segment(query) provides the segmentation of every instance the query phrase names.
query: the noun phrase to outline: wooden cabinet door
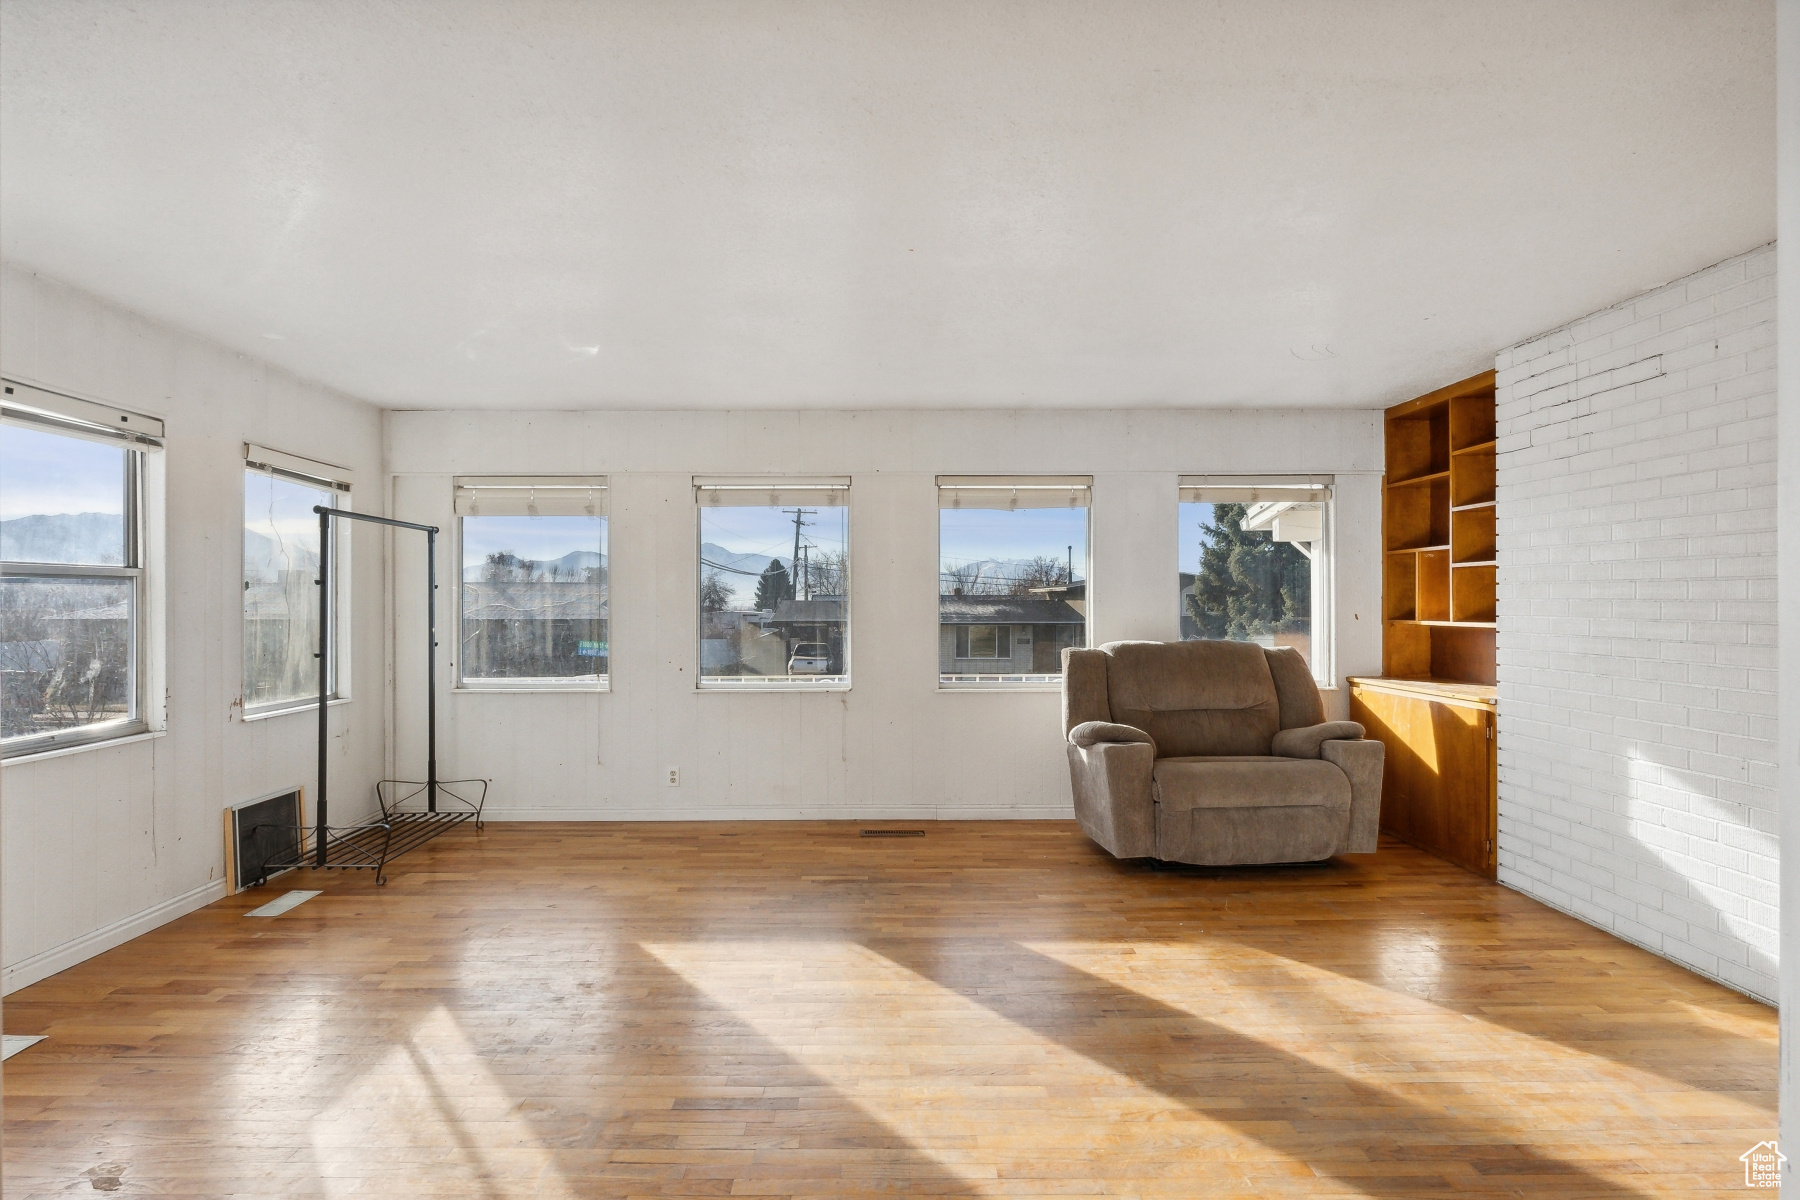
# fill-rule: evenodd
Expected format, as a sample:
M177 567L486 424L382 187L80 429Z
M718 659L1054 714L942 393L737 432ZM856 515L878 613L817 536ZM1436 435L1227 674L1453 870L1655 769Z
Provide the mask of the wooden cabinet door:
M1382 830L1487 878L1495 878L1492 712L1483 705L1454 703L1359 686L1352 691L1351 716L1386 746L1381 823Z

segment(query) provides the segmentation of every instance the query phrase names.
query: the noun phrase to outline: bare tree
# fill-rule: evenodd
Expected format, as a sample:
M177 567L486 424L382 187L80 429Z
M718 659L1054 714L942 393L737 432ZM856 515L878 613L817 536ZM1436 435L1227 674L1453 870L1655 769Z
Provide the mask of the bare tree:
M1011 595L1025 595L1039 588L1065 586L1071 582L1068 560L1047 556L1037 556L1023 563L1009 564L1012 568L1007 590Z
M815 551L804 560L804 568L807 576L806 589L812 596L845 596L848 580L848 561L846 552Z
M709 612L724 611L729 605L732 598L731 589L726 585L718 571L708 571L703 578L699 595L702 610Z

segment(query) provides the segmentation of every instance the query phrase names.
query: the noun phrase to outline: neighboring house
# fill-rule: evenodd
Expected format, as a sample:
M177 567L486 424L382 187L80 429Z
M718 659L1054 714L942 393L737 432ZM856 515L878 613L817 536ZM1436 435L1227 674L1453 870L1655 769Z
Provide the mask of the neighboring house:
M947 676L975 676L1060 673L1062 648L1085 644L1086 618L1073 600L1047 595L1002 596L940 595L940 674ZM1042 589L1053 592L1081 591L1080 603L1085 607L1084 583L1070 588Z
M0 734L23 737L87 720L123 716L129 712L131 610L124 600L83 609L52 608L36 616L35 625L50 637L0 643ZM28 604L16 590L4 599L21 610Z
M1179 572L1179 635L1182 640L1198 640L1201 636L1199 626L1194 620L1188 608L1189 599L1192 595L1197 577L1194 573Z
M605 587L588 581L467 581L462 584L462 641L465 674L499 679L515 674L574 678L609 672L608 620L609 604ZM528 660L531 670L520 672L516 666Z
M1032 595L1064 601L1085 619L1086 615L1086 580L1079 580L1072 584L1040 587L1030 589Z
M772 613L755 610L706 610L701 613L700 666L701 676L776 676L785 674L787 658L785 638L768 628Z
M828 648L829 674L840 675L845 673L844 598L837 596L823 596L810 599L779 601L766 628L782 637L786 656L794 655L796 645L823 644ZM785 656L781 672L786 672Z
M711 610L701 613L701 673L708 676L784 676L796 646L815 643L827 645L832 675L846 672L844 598L828 596L809 599L779 601L773 610Z
M317 693L316 627L318 600L316 565L306 569L261 571L245 583L243 613L246 678L258 681L259 694L246 694L245 703L251 706L283 698Z

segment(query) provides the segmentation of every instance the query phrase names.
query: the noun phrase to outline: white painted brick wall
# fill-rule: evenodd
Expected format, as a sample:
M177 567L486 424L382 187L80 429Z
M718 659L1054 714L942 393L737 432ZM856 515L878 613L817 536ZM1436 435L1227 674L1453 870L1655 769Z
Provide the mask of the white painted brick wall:
M1773 243L1498 354L1499 875L1502 882L1715 979L1773 1003L1777 995L1775 261Z

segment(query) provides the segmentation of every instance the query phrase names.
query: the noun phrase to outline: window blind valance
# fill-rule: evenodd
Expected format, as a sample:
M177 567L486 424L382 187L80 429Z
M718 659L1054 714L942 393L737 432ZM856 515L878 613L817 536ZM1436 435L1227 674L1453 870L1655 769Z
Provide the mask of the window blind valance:
M1184 503L1262 503L1266 502L1317 503L1331 499L1334 478L1328 475L1282 477L1278 476L1183 476L1179 478L1180 501Z
M799 477L774 479L749 477L697 477L693 480L697 504L707 507L728 506L765 506L774 507L808 505L839 507L848 502L851 479L845 477Z
M53 427L57 432L98 441L123 442L161 448L165 425L162 420L95 402L50 392L8 380L3 382L3 397L0 401L0 416Z
M1087 507L1091 497L1091 476L939 476L938 481L939 509L999 509L1003 510Z
M458 478L455 482L455 512L460 516L579 516L602 517L607 515L607 485L605 477L490 477Z
M292 478L304 482L343 492L350 492L354 479L353 472L347 469L274 450L253 444L246 444L244 450L246 467Z

